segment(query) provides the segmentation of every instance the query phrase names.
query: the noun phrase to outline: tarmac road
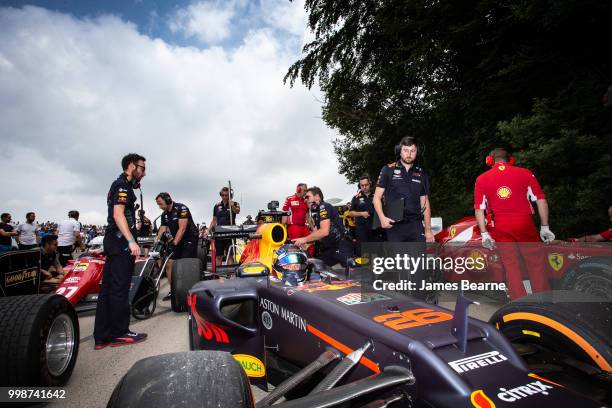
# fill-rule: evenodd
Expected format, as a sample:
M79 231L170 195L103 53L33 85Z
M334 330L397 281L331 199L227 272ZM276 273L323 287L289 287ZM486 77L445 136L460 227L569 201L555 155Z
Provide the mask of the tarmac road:
M140 359L156 355L189 350L188 338L187 313L179 314L173 313L170 308L170 302L162 302L161 298L168 292L168 283L163 280L157 307L152 318L142 321L133 319L130 328L134 331L148 333L148 338L145 342L133 345L118 347L107 347L101 350L94 350L93 329L95 316L94 312L88 312L79 316L81 339L79 353L74 371L66 387L66 399L48 405L52 406L77 408L88 407L105 407L112 393L115 386L132 365ZM499 306L484 301L481 305L470 309L470 314L475 317L486 321ZM453 302L443 297L439 305L449 308L453 308ZM266 394L257 388L253 388L255 399L259 400Z

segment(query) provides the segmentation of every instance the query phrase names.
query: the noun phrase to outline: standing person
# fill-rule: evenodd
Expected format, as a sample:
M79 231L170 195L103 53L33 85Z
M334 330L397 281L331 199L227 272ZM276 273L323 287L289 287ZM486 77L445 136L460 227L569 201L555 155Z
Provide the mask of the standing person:
M173 260L184 258L197 258L198 230L192 218L191 212L187 206L178 202L174 202L168 193L162 192L157 195L156 202L163 212L161 218L161 225L157 234L158 241L164 232L169 231L173 238L171 242L172 250L172 254L171 258L166 265L166 273L168 282L171 282ZM164 302L171 298L171 291L163 299Z
M0 216L0 253L4 252L8 252L12 250L12 238L18 235L17 231L14 231L13 227L10 223L12 218L10 213L2 213Z
M138 188L141 180L146 175L145 161L144 157L133 152L123 157L121 164L123 171L116 180L112 183L107 196L108 215L104 241L104 249L106 257L101 288L98 299L95 318L94 337L96 351L109 345L114 346L119 346L136 343L146 340L146 333L136 333L129 330L130 313L129 296L129 290L134 269L135 257L140 255L140 248L136 241L136 219L135 208L136 196L133 189Z
M490 249L495 246L495 242L514 243L501 245L499 250L505 271L509 294L512 300L527 295L522 281L521 264L518 253L529 259L527 271L534 292L550 290L542 257L533 246L517 246L516 243L551 241L555 238L548 225L549 211L546 198L536 178L530 170L514 166L514 159L507 148L495 148L485 160L492 168L479 176L476 180L474 194L475 215L481 234L483 246ZM541 223L540 232L537 231L533 219L533 208L529 200L536 202ZM492 225L487 225L485 218L485 209L493 220Z
M319 244L317 257L323 261L327 266L332 266L338 263L345 265L347 259L350 255L349 243L345 239L345 231L344 226L338 212L335 207L324 201L324 197L320 188L316 187L307 188L305 199L312 209L313 219L315 226L315 230L305 237L301 237L294 240L294 244L300 246L318 241Z
M213 232L216 225L235 225L235 221L236 215L240 213L240 204L230 199L230 191L228 187L223 187L220 191L221 201L215 204L213 208L213 216L209 226L209 231ZM228 248L231 243L231 240L215 240L215 254L216 252L215 261L216 265L220 265L222 262L224 253Z
M79 216L79 211L73 210L68 212L68 219L63 221L58 224L58 248L60 263L65 267L72 258L72 254L77 245L82 249L84 249L80 235L81 225L78 220Z
M139 215L136 228L137 228L139 238L140 237L148 237L151 233L152 229L152 225L150 220L149 218L145 216L145 210L140 209L138 212Z
M17 238L20 251L21 250L25 250L32 249L38 247L39 235L39 227L37 223L35 223L35 212L28 212L26 215L26 223L20 224L17 228L18 236Z
M283 205L282 210L291 212L291 215L282 217L282 222L287 225L287 239L292 240L306 236L310 234L310 231L306 224L306 216L308 212L308 204L307 206L304 199L307 189L306 183L299 183L296 187L295 194L287 197Z
M429 180L423 169L414 164L419 154L417 140L413 137L407 136L402 138L398 146L399 150L399 160L383 167L380 173L373 199L373 206L380 220L381 226L386 231L388 242L434 242L434 237L431 227L431 210L429 200ZM387 204L403 199L403 218L399 220L393 220L385 215L382 202L384 196Z
M354 218L356 226L355 231L356 245L357 255L361 255L361 243L374 241L374 236L372 228L372 223L374 211L373 201L373 197L370 180L368 176L362 176L359 180L359 191L353 198L351 202L351 209L347 215Z

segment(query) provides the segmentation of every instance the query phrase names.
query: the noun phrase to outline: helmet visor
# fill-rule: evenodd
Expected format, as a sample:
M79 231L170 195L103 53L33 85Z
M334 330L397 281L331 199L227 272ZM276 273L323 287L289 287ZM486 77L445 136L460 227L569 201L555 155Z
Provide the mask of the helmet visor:
M281 266L286 267L293 264L303 266L301 265L306 265L307 261L307 256L302 252L289 252L278 257L278 264Z

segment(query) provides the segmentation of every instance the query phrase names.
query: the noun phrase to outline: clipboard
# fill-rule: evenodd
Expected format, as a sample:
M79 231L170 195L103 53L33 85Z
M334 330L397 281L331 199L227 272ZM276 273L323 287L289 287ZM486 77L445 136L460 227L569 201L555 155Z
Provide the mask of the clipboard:
M387 217L392 219L396 222L402 221L404 216L404 198L400 198L387 204L383 205L383 212ZM377 213L375 211L372 225L372 229L376 229L381 228L380 218L379 218Z

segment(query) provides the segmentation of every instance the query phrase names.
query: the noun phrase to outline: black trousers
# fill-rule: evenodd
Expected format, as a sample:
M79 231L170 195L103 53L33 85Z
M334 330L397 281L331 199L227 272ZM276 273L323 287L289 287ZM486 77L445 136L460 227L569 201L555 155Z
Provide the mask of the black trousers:
M23 244L19 243L18 245L20 250L27 250L34 249L39 247L39 245L35 244L30 245L26 244Z
M331 266L335 265L339 262L342 266L346 266L347 259L352 257L352 243L344 239L331 246L320 247L320 252L318 258L322 260L327 266Z
M58 255L60 263L64 268L68 263L68 261L73 259L72 257L72 253L74 249L75 248L72 245L68 246L58 246Z
M197 247L198 239L191 239L187 241L182 240L179 244L175 249L171 258L173 260L185 258L197 258Z
M101 290L98 297L94 330L94 338L96 342L102 342L111 340L126 333L129 329L130 314L129 295L129 291L135 263L135 258L127 252L124 254L107 255L105 263Z
M386 230L387 237L387 241L392 242L425 242L424 229L422 221L419 219L414 220L404 221L394 224L392 228Z

